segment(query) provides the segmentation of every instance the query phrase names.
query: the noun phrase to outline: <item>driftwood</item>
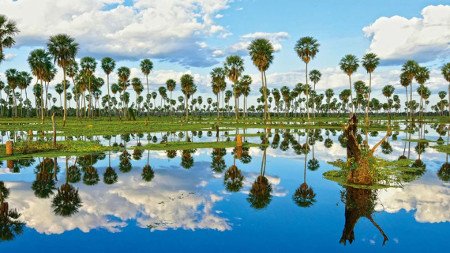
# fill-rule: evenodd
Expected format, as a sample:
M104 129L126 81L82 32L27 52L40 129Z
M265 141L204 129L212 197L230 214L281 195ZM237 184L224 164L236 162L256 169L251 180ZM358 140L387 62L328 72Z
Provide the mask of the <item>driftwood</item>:
M347 139L347 162L352 163L356 163L355 169L352 169L348 175L347 180L348 183L366 185L372 185L374 180L372 175L370 172L370 167L369 160L373 155L376 150L391 134L391 130L388 129L386 136L381 140L370 150L366 141L365 141L360 145L357 139L358 122L357 118L354 113L350 118L348 124L344 129L344 134ZM363 153L363 149L367 151Z

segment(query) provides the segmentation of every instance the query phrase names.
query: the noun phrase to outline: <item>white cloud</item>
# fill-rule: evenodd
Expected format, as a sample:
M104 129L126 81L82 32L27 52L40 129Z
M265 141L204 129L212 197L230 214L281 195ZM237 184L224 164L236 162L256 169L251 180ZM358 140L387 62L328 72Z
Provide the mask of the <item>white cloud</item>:
M84 232L99 228L112 232L118 232L127 225L129 219L136 219L138 227L146 228L149 224L153 226L152 230L182 229L190 230L201 229L212 229L220 231L230 230L231 226L226 218L219 217L213 208L215 203L223 200L223 198L206 190L202 182L210 177L209 163L197 163L189 172L179 169L168 169L156 168L155 177L149 184L141 180L140 172L135 168L132 172L125 174L119 174L119 180L116 184L109 186L100 183L95 186L77 185L83 204L78 213L70 217L62 218L54 215L51 206L51 199L39 199L33 196L30 182L6 182L7 186L11 192L9 200L22 215L21 219L25 221L28 227L36 229L39 233L52 234L58 234L75 229L79 229ZM187 172L190 176L186 177Z
M49 36L60 33L67 33L75 37L81 46L82 53L100 56L111 55L117 58L136 59L144 57L151 57L192 66L209 66L217 62L211 56L212 50L196 43L209 36L227 33L224 28L213 21L214 17L220 11L228 8L228 0L223 1L205 0L176 0L158 1L136 0L129 6L124 4L122 0L80 0L75 2L67 0L61 0L56 4L51 0L36 1L32 0L13 1L7 0L0 0L1 13L5 13L12 19L17 21L20 32L17 38L17 45L43 45L47 40Z
M256 33L251 33L243 35L240 37L240 41L232 45L228 48L229 53L242 54L248 54L248 50L247 49L250 44L252 40L259 38L264 38L270 40L273 45L274 49L276 52L281 50L282 48L281 42L289 38L289 34L286 32L267 33L263 32L254 32Z
M391 213L395 213L403 209L408 212L415 210L414 217L419 222L435 223L440 222L450 222L450 187L443 185L429 185L421 183L412 183L400 188L391 188L384 190L380 190L378 193L378 205L374 208L378 211L383 211Z
M364 34L371 39L369 51L376 53L384 60L388 63L397 63L411 58L422 62L431 61L441 57L447 57L450 53L450 5L443 5L433 6L431 5L424 8L421 13L422 17L409 19L401 16L385 17L380 17L373 23L363 28Z

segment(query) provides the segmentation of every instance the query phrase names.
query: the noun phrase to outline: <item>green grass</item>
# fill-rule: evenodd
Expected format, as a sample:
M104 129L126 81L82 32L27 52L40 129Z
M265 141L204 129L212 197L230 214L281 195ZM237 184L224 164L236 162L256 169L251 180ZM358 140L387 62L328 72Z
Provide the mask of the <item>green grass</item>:
M412 181L416 179L422 175L425 171L425 167L417 167L413 166L414 161L406 159L400 160L390 161L379 158L374 159L375 164L374 167L378 170L377 172L382 179L375 184L369 186L363 185L358 185L347 183L347 176L349 172L345 161L339 160L332 162L328 163L340 169L338 170L331 170L323 173L324 178L336 182L341 185L347 186L351 186L356 188L373 189L378 189L392 187L401 187L403 183Z

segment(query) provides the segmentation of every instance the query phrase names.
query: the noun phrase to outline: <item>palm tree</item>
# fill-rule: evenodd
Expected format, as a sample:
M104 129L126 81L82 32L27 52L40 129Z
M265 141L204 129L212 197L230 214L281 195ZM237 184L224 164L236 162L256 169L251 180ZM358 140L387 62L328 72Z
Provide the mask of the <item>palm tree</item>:
M28 72L24 71L20 71L18 75L18 87L21 91L21 92L25 91L25 101L28 101L27 93L27 89L28 87L31 83L32 79L31 75ZM21 113L23 117L23 106L22 108L22 112Z
M18 86L19 84L19 72L15 69L7 69L5 73L7 80L8 85L10 89L12 92L13 97L14 113L14 117L17 117L17 103L16 99L15 90Z
M6 48L11 48L15 43L14 37L19 31L14 21L10 20L4 15L0 15L0 63L4 60L5 56L4 55L3 49Z
M223 68L219 67L217 67L212 70L210 74L211 75L212 89L213 93L216 95L217 103L217 115L218 119L220 117L219 110L220 107L219 102L220 101L219 98L220 92L222 91L222 87L226 86L225 75L225 71Z
M372 74L379 64L379 59L377 55L373 53L368 53L363 56L362 61L362 65L366 70L369 75L369 84L368 101L370 101L371 93L371 84ZM365 119L366 127L370 126L369 125L369 121L368 110L369 106L366 106L365 111L366 115Z
M410 94L409 103L408 105L410 117L410 121L412 121L414 117L414 111L412 107L412 82L416 74L419 67L418 63L412 60L408 60L408 61L404 63L402 67L402 71L404 74L408 84L410 87Z
M140 65L142 73L146 76L147 93L147 97L148 97L150 93L149 86L148 77L153 68L153 62L149 59L145 59L141 61ZM148 117L149 115L149 106L148 108L147 115Z
M305 64L305 75L306 85L308 85L308 63L312 60L310 59L314 59L316 55L319 51L319 47L320 45L315 38L307 36L308 37L303 37L298 40L296 44L294 49L299 57ZM309 109L307 106L307 111L308 119L310 118L309 113ZM307 101L307 104L309 104L309 101ZM310 96L307 96L307 100L308 98Z
M181 85L181 89L183 93L185 96L185 106L186 118L186 122L188 119L189 109L188 107L189 103L189 98L197 91L197 87L194 83L194 79L191 75L187 74L185 74L181 77L180 81Z
M124 97L126 89L130 75L130 69L127 67L120 67L117 71L117 76L118 74L119 81L122 85L122 90L121 88L122 96L123 97ZM124 116L126 116L125 103L122 104Z
M109 57L106 57L101 60L101 66L103 70L107 77L107 85L108 99L108 103L109 119L111 122L111 109L110 111L111 103L110 88L109 79L109 75L114 71L116 63L115 64L115 60Z
M50 56L45 50L41 49L38 49L31 51L29 56L27 60L32 73L37 79L40 83L41 88L43 89L43 83L45 78L46 72L46 70L50 68L52 64L51 65L51 60ZM44 111L44 102L43 93L44 93L42 90L40 99L41 103L41 118L43 124L45 116Z
M92 104L92 93L93 89L92 84L92 78L94 74L97 64L96 60L94 58L90 57L83 57L80 61L80 65L83 73L88 79L89 104L88 111L89 118L90 117L92 117L92 108L91 110Z
M244 97L244 117L246 116L247 108L247 97L249 96L250 92L250 86L252 82L252 78L248 75L243 75L239 82L240 91ZM264 93L267 94L266 89L265 90L263 85Z
M430 78L430 72L428 68L424 67L418 67L415 77L416 80L419 84L418 92L420 96L420 116L421 126L422 128L422 123L423 111L424 111L423 107L424 107L423 103L424 97L425 97L427 92L427 88L424 85L426 81ZM419 131L419 135L420 133L422 131Z
M167 89L170 93L170 101L172 101L172 94L176 87L176 81L172 79L169 79L166 81L166 85Z
M131 83L132 87L136 94L137 113L138 112L139 114L140 109L138 104L137 101L144 88L142 83L140 79L136 77L134 78L132 78Z
M54 60L63 71L64 98L64 107L63 124L64 127L66 123L67 109L66 89L67 91L66 82L66 72L67 68L75 58L78 51L78 43L74 42L76 41L68 35L64 34L59 34L51 37L50 38L47 44L48 52L53 56Z
M356 56L349 54L343 57L340 62L340 66L341 70L347 74L349 78L350 92L350 96L352 103L352 112L353 114L355 110L353 102L352 87L351 75L355 72L356 72L359 66L358 60Z
M444 78L448 83L448 93L447 91L448 99L448 113L450 117L450 63L446 63L441 69L441 72Z
M391 97L395 90L395 88L391 85L387 85L382 88L382 93L388 100L388 114L389 124L390 126L391 118L391 114L390 116L391 110L391 105L390 107L391 102L389 101Z
M318 70L311 70L309 74L311 83L312 81L313 83L313 94L316 94L315 91L316 84L320 81L321 76L321 72ZM315 119L315 100L313 97L313 116Z
M252 60L254 65L257 67L261 74L261 78L263 91L264 101L264 120L270 119L270 114L268 113L267 88L266 76L265 72L269 67L273 60L273 55L274 49L270 41L266 39L260 38L261 39L256 39L252 41L248 48L250 56ZM245 105L245 99L244 101L244 107ZM244 94L244 99L246 97ZM245 109L244 112L245 115Z
M230 56L228 56L225 61L224 68L225 72L228 77L228 79L233 83L234 89L232 90L237 90L235 89L239 84L239 79L241 75L244 70L244 64L243 60L240 56L234 55ZM235 99L235 117L237 121L239 116L238 99L236 95L238 94L234 93Z

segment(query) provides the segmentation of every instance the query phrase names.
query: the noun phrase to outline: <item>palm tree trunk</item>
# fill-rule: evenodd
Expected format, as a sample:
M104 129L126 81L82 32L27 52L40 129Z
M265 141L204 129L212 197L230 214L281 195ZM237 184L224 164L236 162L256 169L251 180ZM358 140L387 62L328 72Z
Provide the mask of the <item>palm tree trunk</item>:
M353 100L353 96L352 93L353 95L352 88L351 75L347 75L349 76L349 84L350 88L351 102L350 100L352 107L352 113L356 112L355 111Z
M67 103L66 88L67 90L66 83L66 73L65 66L63 66L63 77L64 83L63 87L64 91L64 101L63 124L63 128L66 124L67 110ZM60 101L61 103L61 99L60 97Z

